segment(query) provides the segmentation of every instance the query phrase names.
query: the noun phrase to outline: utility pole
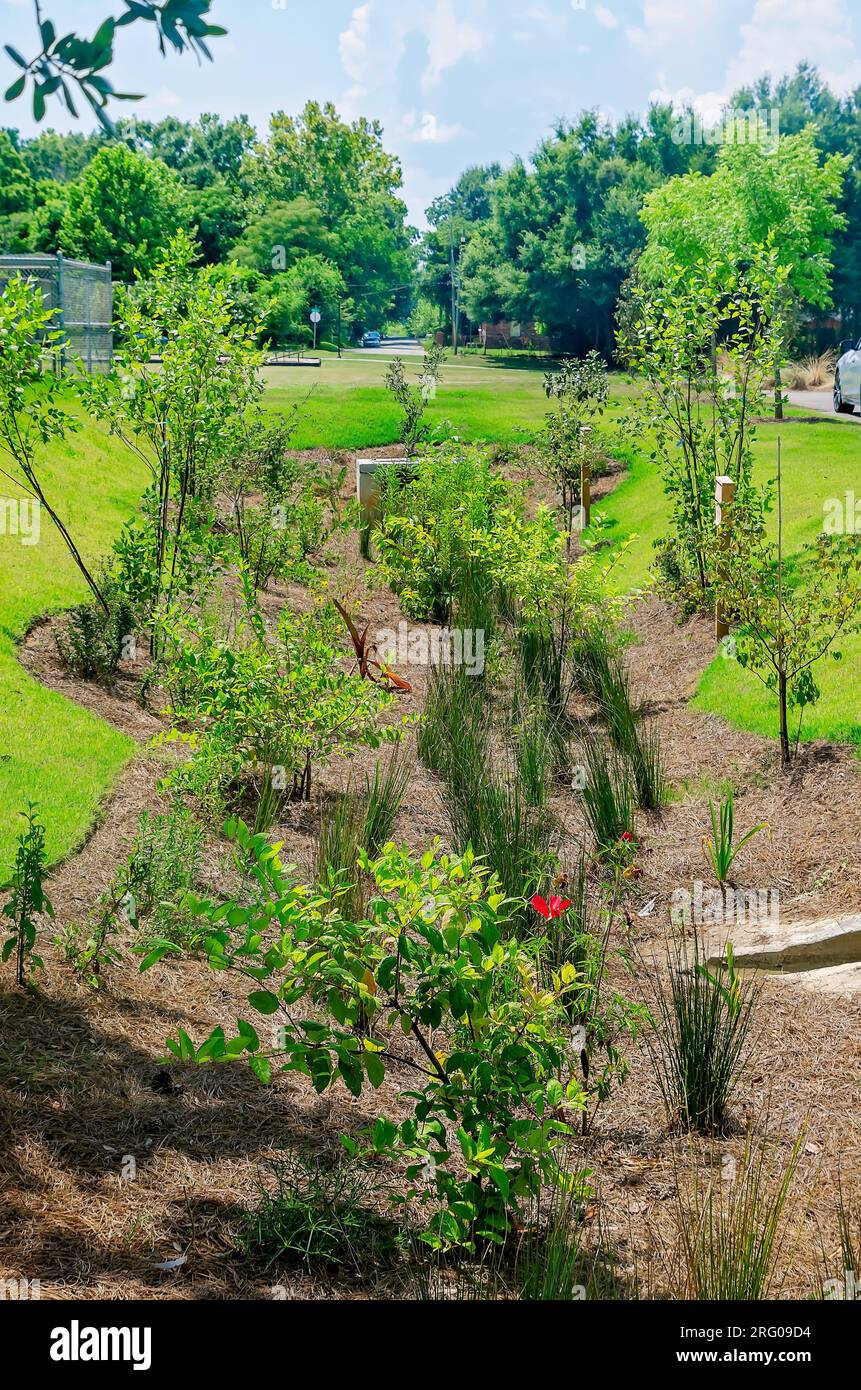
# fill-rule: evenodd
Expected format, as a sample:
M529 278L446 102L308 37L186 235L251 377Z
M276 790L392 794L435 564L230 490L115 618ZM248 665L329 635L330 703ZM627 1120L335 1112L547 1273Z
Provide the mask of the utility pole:
M454 354L457 355L458 349L457 297L453 231L452 219L449 218L450 259L451 301L452 333Z
M341 359L342 355L341 344L342 322L342 301L340 295L337 302L338 310L337 349L338 347L338 358Z

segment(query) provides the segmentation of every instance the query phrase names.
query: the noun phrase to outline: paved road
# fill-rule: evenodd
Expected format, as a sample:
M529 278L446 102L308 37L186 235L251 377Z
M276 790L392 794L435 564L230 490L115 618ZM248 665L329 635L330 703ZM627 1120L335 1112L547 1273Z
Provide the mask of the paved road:
M853 416L845 415L836 415L833 408L832 393L830 388L823 390L807 390L803 391L791 390L787 392L791 404L802 409L813 412L820 412L833 415L836 420L861 422L861 416L856 412Z

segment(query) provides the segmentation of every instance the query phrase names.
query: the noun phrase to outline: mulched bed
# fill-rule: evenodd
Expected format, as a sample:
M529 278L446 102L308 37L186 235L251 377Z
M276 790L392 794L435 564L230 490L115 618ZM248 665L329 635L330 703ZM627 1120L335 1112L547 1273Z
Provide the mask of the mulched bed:
M238 1254L243 1208L255 1199L264 1161L289 1152L338 1153L340 1133L353 1132L382 1109L394 1110L403 1078L392 1074L379 1092L355 1102L344 1089L317 1097L301 1078L279 1076L267 1091L243 1067L206 1071L161 1065L165 1037L183 1026L197 1040L239 1014L247 990L199 965L165 962L141 976L134 956L111 972L107 991L87 990L49 944L37 993L26 996L10 988L6 969L0 1001L0 1277L40 1279L44 1298L246 1298L390 1297L401 1289L398 1271L305 1273ZM693 1154L714 1161L742 1153L744 1124L753 1119L786 1156L803 1123L807 1124L796 1189L788 1294L808 1295L821 1283L820 1245L835 1248L834 1198L838 1173L848 1197L861 1202L861 999L812 993L771 977L763 982L754 1059L735 1097L736 1133L714 1146L674 1134L668 1126L643 1039L629 1045L631 1077L599 1111L593 1135L582 1145L598 1191L586 1219L611 1242L625 1286L648 1297L673 1293L676 1172L686 1173ZM852 750L824 744L807 745L789 775L780 770L776 744L687 707L699 676L714 652L711 625L702 619L683 620L654 597L631 614L635 639L626 652L635 688L659 727L667 771L680 794L661 816L642 817L641 877L632 881L614 946L661 955L672 889L708 877L700 843L708 828L708 798L725 778L733 781L739 830L765 820L770 828L751 841L739 864L739 886L779 888L784 921L857 911L861 894L861 770ZM125 671L110 690L69 677L56 656L53 618L34 627L20 653L29 672L136 738L140 747L81 852L57 868L49 889L60 923L82 919L103 892L132 839L140 810L158 807L162 756L146 747L162 721L136 702L138 671ZM312 804L291 806L273 835L286 842L282 857L306 872L311 860L320 802L375 765L376 753L366 750L321 772ZM387 588L369 588L352 534L335 548L332 581L374 628L396 628L403 614ZM438 781L415 757L396 834L416 849L448 831ZM583 825L574 792L560 786L553 800L564 838L574 840ZM423 709L428 670L413 665L401 671L414 685L399 707L409 714ZM223 849L213 838L205 874L210 889L230 882ZM632 998L644 988L614 959L611 981ZM277 585L265 601L270 612L302 595ZM619 474L596 484L599 498Z

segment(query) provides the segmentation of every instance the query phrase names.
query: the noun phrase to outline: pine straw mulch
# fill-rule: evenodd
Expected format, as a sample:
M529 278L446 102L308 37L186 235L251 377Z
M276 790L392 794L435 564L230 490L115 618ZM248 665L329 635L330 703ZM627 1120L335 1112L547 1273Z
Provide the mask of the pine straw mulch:
M0 1277L40 1278L43 1298L273 1298L390 1297L401 1289L401 1272L384 1269L299 1271L239 1253L243 1211L255 1200L265 1161L291 1153L336 1155L340 1137L384 1109L394 1113L409 1072L392 1073L379 1092L355 1102L343 1089L317 1097L300 1077L279 1076L267 1091L242 1067L211 1071L161 1065L165 1037L182 1027L197 1040L241 1013L246 992L236 981L189 962L164 962L142 976L133 956L110 972L109 988L96 994L79 982L50 944L36 993L24 995L9 987L7 968L0 1000ZM601 1109L582 1155L593 1171L598 1197L589 1205L587 1240L604 1234L628 1292L650 1297L678 1294L676 1175L698 1164L742 1155L745 1124L755 1121L778 1157L788 1155L803 1123L807 1125L795 1191L785 1294L809 1295L822 1281L820 1247L836 1248L834 1206L838 1174L848 1199L861 1202L859 1111L861 998L816 994L771 976L763 981L753 1060L735 1096L733 1134L713 1144L680 1136L668 1125L643 1039L626 1045L631 1076ZM858 762L850 750L823 744L806 746L790 775L780 771L775 744L690 709L687 702L714 649L709 623L677 616L653 598L632 614L635 640L626 651L634 686L659 728L666 766L678 796L662 815L641 817L640 877L631 881L613 946L652 952L667 937L671 889L706 879L700 839L708 827L708 799L726 779L735 785L738 829L766 820L771 828L748 845L739 866L740 886L779 888L783 920L852 912L861 898L861 804ZM144 746L162 722L134 700L138 672L125 672L110 690L71 678L57 660L51 621L36 626L22 650L22 663L39 678L136 737L140 748L82 850L56 870L49 889L61 923L86 917L133 838L139 810L158 807L161 757ZM320 774L311 805L291 806L274 833L285 842L283 857L308 871L321 802L373 767L376 755L364 749L348 765L335 764ZM411 775L395 834L416 849L448 831L437 779L419 763L410 735ZM397 628L402 610L387 589L369 586L352 537L346 537L332 560L332 578L375 628ZM560 785L553 798L563 855L583 829L575 793ZM212 838L205 876L208 891L230 885L223 848ZM633 979L614 956L611 982L632 998L649 992L643 975ZM409 665L413 691L400 705L406 714L423 708L428 672ZM270 612L303 595L276 585L266 604ZM380 1211L398 1174L380 1171Z

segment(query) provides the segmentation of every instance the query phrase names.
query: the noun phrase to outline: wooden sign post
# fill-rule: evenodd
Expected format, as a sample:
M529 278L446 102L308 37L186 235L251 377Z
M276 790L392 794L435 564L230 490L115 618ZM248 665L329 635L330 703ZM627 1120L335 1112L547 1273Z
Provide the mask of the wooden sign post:
M716 526L719 544L724 549L728 546L730 519L725 513L725 508L730 508L734 498L735 488L734 480L726 476L718 476L716 480ZM722 602L720 593L716 595L715 614L715 636L718 643L728 636L730 629Z
M581 493L581 529L585 529L590 525L591 513L591 467L588 457L584 457L581 463L580 477Z

